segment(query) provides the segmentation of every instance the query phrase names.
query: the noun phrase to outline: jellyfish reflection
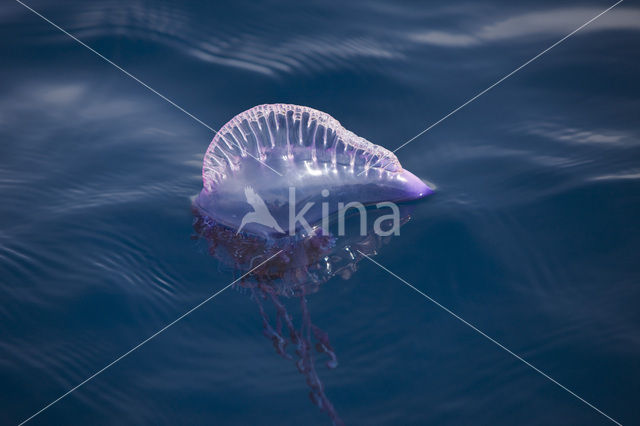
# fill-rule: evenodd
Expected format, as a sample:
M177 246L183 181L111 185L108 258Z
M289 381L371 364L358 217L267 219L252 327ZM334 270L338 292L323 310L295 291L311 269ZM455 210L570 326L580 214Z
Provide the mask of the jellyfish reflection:
M311 235L299 236L265 237L243 232L218 222L194 203L194 229L198 237L206 241L209 253L237 274L243 274L276 254L270 261L260 266L236 285L249 290L251 297L257 304L262 319L264 335L271 340L276 352L284 358L295 361L297 368L305 377L310 390L309 396L313 403L328 414L334 424L343 424L333 405L327 397L314 363L314 350L324 358L326 366L331 369L338 367L338 360L327 333L313 324L308 306L307 296L318 291L322 284L336 275L348 280L357 269L357 264L362 258L359 251L373 257L382 245L389 242L391 237L378 235L370 225L365 235L361 235L359 215L346 219L344 236L336 237L316 225ZM282 298L298 298L300 306L301 325L296 325ZM399 223L403 224L410 220L410 206L402 206L400 210ZM264 306L268 303L275 307L275 318L270 318ZM369 220L382 215L377 211L369 211ZM388 229L393 224L382 222L382 228Z

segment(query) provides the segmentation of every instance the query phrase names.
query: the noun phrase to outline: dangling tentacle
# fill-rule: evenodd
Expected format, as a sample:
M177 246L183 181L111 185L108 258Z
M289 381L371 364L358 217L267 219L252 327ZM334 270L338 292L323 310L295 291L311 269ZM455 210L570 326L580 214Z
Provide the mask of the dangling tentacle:
M252 287L251 289L252 295L258 305L259 309L263 322L263 331L264 335L272 341L277 353L284 358L291 359L291 355L286 352L287 340L283 338L279 330L274 330L269 321L262 304L260 300L261 295Z
M314 336L317 341L316 345L316 349L318 352L325 353L331 358L326 364L328 368L333 369L337 367L338 365L337 357L334 350L329 341L328 334L313 324L311 324L311 328L313 332Z
M259 285L251 288L252 295L258 305L263 322L264 333L267 338L271 339L278 354L288 359L292 358L286 351L287 340L282 337L282 330L285 325L291 340L296 346L296 353L299 358L295 363L298 369L305 377L310 390L309 397L313 403L328 414L334 425L344 425L332 404L325 395L324 387L316 371L314 363L311 340L313 336L317 342L316 346L319 352L327 353L331 358L327 364L331 369L338 365L333 349L330 344L327 333L312 324L306 300L304 294L300 296L302 319L299 330L296 328L285 306L275 293ZM276 309L276 329L272 327L260 298L266 298L268 294Z
M291 318L284 305L279 299L277 295L273 293L269 293L270 297L276 308L278 317L280 317L285 323L289 332L290 338L293 343L297 345L299 342L300 338Z
M305 296L301 295L300 297L303 322L301 329L307 331L303 334L305 343L305 365L308 369L306 374L308 383L312 390L310 394L311 399L318 407L327 412L334 425L342 425L344 424L338 415L333 405L325 395L324 388L315 369L313 359L312 352L310 348L311 333L312 325Z

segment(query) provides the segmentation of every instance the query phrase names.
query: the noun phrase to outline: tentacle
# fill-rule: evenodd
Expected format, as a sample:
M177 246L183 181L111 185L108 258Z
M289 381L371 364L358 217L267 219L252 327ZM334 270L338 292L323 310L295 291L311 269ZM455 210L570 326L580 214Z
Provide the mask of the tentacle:
M291 360L291 356L286 351L287 340L281 336L285 325L291 340L296 346L296 353L299 358L295 363L298 369L305 377L310 390L309 397L313 403L328 414L334 425L344 425L332 404L325 395L324 387L315 369L311 342L312 336L317 340L317 347L320 352L327 353L331 358L327 365L331 368L337 366L336 358L326 333L311 323L310 315L304 294L300 296L302 319L299 330L296 328L285 306L275 293L267 291L260 285L251 288L252 294L258 305L263 322L265 336L271 339L278 354ZM268 295L276 308L276 329L272 327L260 299Z
M337 367L338 365L337 357L334 350L329 341L328 334L313 324L311 324L311 328L313 332L314 336L317 341L316 345L316 349L318 352L325 353L331 358L326 364L328 368L333 369Z
M290 335L291 340L294 344L298 344L300 340L299 334L295 328L291 318L286 309L284 305L274 293L269 293L270 297L276 308L278 316L284 321L286 325Z
M305 363L308 367L307 378L307 382L311 388L310 398L317 406L326 412L332 420L333 424L340 425L344 424L338 415L334 407L325 394L323 385L318 376L314 366L312 353L310 349L309 351L312 325L306 299L303 294L300 298L303 318L303 324L302 329L306 329L305 342L306 349L305 356Z
M272 341L277 353L284 358L288 359L292 359L291 355L286 352L287 340L283 338L279 330L276 329L274 330L269 321L267 315L264 310L263 306L260 300L260 294L252 286L251 290L253 297L258 305L261 316L263 320L263 331L264 335Z

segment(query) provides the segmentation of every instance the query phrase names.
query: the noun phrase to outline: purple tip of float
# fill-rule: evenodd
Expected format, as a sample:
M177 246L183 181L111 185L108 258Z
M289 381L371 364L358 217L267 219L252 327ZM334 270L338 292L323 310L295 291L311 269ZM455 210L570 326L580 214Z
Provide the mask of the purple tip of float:
M434 193L434 188L431 187L421 179L416 176L412 173L407 170L403 170L397 178L403 183L403 189L405 193L405 199L408 201L421 199L433 193Z

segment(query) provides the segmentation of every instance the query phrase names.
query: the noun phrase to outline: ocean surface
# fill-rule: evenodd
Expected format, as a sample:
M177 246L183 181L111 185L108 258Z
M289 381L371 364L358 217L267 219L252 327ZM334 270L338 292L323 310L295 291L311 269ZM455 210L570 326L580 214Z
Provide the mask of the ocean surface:
M330 1L197 2L139 1L64 2L25 0L31 7L208 125L197 122L14 0L0 6L0 424L22 422L234 280L237 274L220 264L194 236L191 200L200 190L202 159L215 130L241 111L262 103L294 103L326 111L355 133L390 149L396 148L614 3L610 2ZM374 256L375 260L621 424L640 424L640 37L640 6L627 0L396 152L403 166L436 186L436 193L415 206L410 222ZM423 425L588 425L613 424L609 419L365 258L350 276L332 278L307 298L310 317L329 336L340 366L329 370L318 355L316 368L326 394L345 425ZM282 359L262 332L262 317L249 291L233 287L225 291L30 420L29 424L279 425L330 424L330 418L309 400L309 388L293 361ZM290 314L299 321L299 303L288 300Z

